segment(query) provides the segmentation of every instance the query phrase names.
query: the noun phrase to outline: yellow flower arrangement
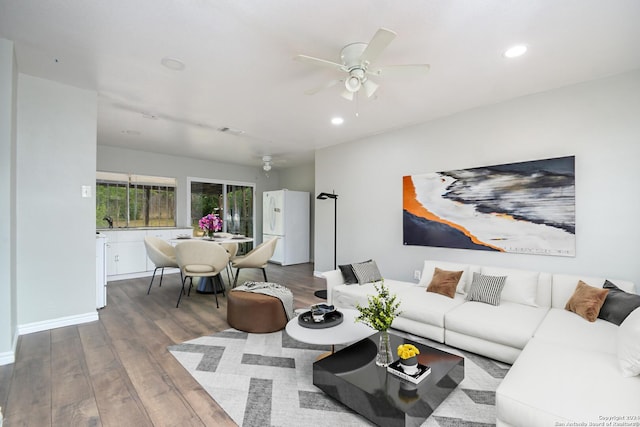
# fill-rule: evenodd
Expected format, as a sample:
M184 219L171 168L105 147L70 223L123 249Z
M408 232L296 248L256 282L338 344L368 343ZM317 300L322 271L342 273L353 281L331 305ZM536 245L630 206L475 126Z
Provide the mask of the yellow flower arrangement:
M419 351L414 345L410 344L403 344L398 346L397 352L398 356L402 359L408 359L417 355L421 353Z

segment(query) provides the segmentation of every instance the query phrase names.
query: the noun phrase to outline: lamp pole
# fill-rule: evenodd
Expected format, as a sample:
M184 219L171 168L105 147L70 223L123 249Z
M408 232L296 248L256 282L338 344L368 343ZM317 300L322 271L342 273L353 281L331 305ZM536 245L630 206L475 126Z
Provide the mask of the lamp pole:
M337 267L337 202L338 196L334 191L330 193L321 192L316 198L320 200L333 199L334 203L334 269L338 268Z

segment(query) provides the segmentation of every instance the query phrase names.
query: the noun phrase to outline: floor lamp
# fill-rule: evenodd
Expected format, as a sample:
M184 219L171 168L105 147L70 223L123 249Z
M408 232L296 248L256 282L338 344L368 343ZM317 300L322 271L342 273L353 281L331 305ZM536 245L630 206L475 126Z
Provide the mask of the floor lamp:
M317 197L318 200L322 200L331 199L334 201L334 269L338 268L337 267L337 218L337 201L338 195L334 193L336 192L330 193L321 192ZM314 292L314 295L319 298L327 299L327 289Z

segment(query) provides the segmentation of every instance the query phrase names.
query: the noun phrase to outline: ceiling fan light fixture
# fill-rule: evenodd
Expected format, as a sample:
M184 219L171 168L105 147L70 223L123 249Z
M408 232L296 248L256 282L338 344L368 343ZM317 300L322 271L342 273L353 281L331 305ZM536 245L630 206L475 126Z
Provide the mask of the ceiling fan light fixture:
M340 62L333 61L306 55L297 55L295 59L315 65L334 69L348 74L341 79L331 81L317 88L304 92L310 95L331 87L339 81L344 83L345 89L340 95L344 98L351 101L357 98L357 92L364 86L366 95L369 99L377 92L378 84L374 82L368 82L368 76L380 76L388 74L414 74L425 75L429 69L429 64L407 64L386 66L382 68L374 68L376 61L397 35L394 31L384 28L379 28L369 42L356 42L345 45L340 52Z
M268 155L266 155L262 157L263 165L263 169L265 172L269 172L272 168L271 162L272 160L272 156Z
M352 92L348 90L344 90L343 92L342 90L341 96L345 99L349 101L353 101L354 97L354 92Z
M350 75L345 81L345 88L350 92L357 92L360 88L362 83L361 82L360 78L354 75Z
M366 97L371 97L376 91L378 89L379 85L372 81L368 79L363 82L364 91L365 90Z

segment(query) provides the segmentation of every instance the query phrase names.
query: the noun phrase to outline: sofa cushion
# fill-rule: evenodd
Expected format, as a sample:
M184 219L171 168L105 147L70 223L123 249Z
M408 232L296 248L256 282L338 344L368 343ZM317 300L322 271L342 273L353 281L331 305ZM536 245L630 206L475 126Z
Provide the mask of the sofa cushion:
M349 308L353 308L355 309L358 304L362 306L366 305L368 302L367 295L374 295L376 291L373 283L368 283L360 286L346 285L339 285L332 288L332 302L336 307ZM418 286L412 283L385 279L384 283L391 294L399 294L406 289ZM420 288L422 293L426 293L423 288Z
M595 322L587 322L580 316L572 312L562 309L555 309L551 308L548 313L534 334L534 338L557 344L574 348L578 348L589 351L598 351L616 354L616 344L617 326L598 318Z
M471 282L471 273L470 266L467 264L454 263L442 261L425 260L424 263L420 281L419 282L419 286L427 287L432 281L436 266L437 267L443 270L452 271L463 271L463 273L456 288L456 292L465 295Z
M351 266L356 277L358 282L360 285L368 283L375 282L383 280L376 263L372 260L363 262L357 263L352 264Z
M343 276L344 280L344 284L357 284L358 282L357 278L356 277L351 264L347 264L345 265L339 265L339 268Z
M501 294L501 301L509 301L533 306L537 306L536 301L538 283L540 272L513 269L509 269L494 267L481 267L481 274L496 276L506 276L505 284Z
M467 300L481 302L496 306L500 304L500 295L506 280L506 276L489 276L474 272L472 282L467 296Z
M640 374L640 307L631 313L622 323L618 328L617 345L618 356L620 367L624 376L636 376Z
M604 421L599 417L609 415L636 415L639 407L640 385L640 377L625 378L620 373L615 355L601 352L586 352L581 349L561 346L534 338L526 347L496 390L496 405L497 419L505 425L540 426L553 426L569 420L586 424L590 421L595 423Z
M533 335L547 312L547 308L538 308L506 301L499 306L494 306L476 302L467 302L445 313L445 329L512 347L522 349Z
M608 290L604 289L599 289L589 285L580 280L577 285L573 294L567 303L564 309L574 312L578 314L590 322L594 322L597 317L606 297Z
M399 317L408 319L440 327L444 327L444 317L447 312L465 302L464 296L457 294L452 298L436 293L426 292L424 288L419 286L414 287L402 290L398 295L401 302L400 308L401 312Z
M606 280L603 286L604 289L608 289L609 291L597 317L618 325L620 325L631 312L640 307L640 295L628 293L622 290L608 280Z
M464 271L451 271L443 270L437 267L436 266L432 279L427 288L427 292L431 292L440 294L450 298L454 298L457 286Z

